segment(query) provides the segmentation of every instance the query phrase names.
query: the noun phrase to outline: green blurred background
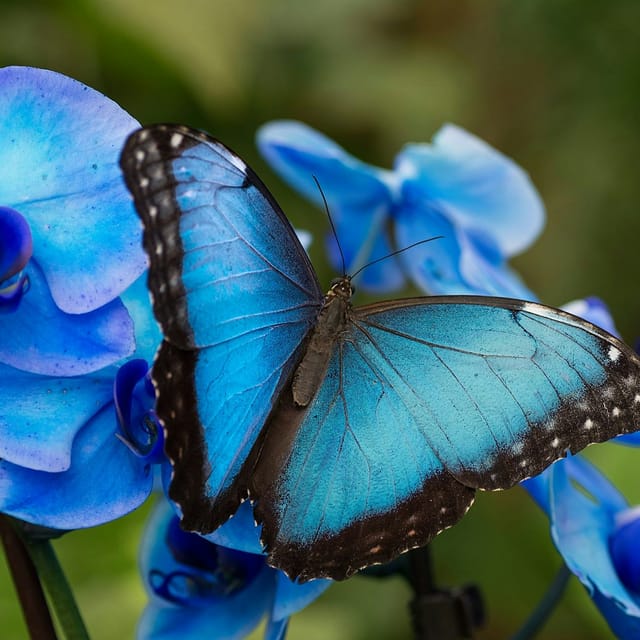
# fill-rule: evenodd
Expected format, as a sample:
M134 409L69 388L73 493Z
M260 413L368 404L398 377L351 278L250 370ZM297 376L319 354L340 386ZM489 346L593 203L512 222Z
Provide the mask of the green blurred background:
M175 121L206 129L240 153L262 176L297 226L313 231L317 239L310 252L325 281L328 277L319 236L327 220L278 181L258 156L252 139L257 126L271 118L298 118L319 129L368 162L388 167L405 141L427 141L444 122L457 123L491 143L529 171L546 204L549 222L541 239L513 264L543 301L553 305L594 293L610 305L621 332L630 343L640 334L636 239L640 230L640 182L636 177L640 132L640 3L635 0L438 0L328 0L310 3L293 0L153 0L3 1L0 25L0 63L40 66L64 72L107 94L143 122ZM561 564L549 538L547 523L521 489L481 496L461 524L441 535L433 544L438 580L443 584L478 583L486 596L489 621L480 638L507 638L523 621ZM74 532L56 543L94 639L130 638L145 599L136 571L137 543L149 505L127 518L92 531ZM401 581L358 578L335 586L292 621L288 638L411 638L406 606L410 591ZM608 629L576 580L540 637L585 640L611 637ZM604 444L588 451L635 503L640 500L635 451ZM0 636L9 639L27 637L4 565L0 566Z

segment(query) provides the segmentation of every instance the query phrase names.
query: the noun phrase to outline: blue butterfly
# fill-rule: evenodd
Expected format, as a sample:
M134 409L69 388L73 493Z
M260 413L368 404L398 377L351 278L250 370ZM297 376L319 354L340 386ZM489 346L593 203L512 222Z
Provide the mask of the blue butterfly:
M626 345L592 324L557 309L518 300L481 297L426 297L391 301L353 308L350 277L338 278L324 296L311 263L282 211L254 172L227 147L203 133L180 126L156 125L139 130L128 139L120 162L144 227L144 246L151 260L148 281L155 313L165 335L153 368L158 414L166 433L166 452L174 468L169 495L181 507L184 528L206 534L225 522L245 498L252 500L270 562L293 578L345 578L366 565L388 561L408 549L424 544L460 519L472 504L476 489L504 489L540 472L558 458L637 427L640 407L640 359Z

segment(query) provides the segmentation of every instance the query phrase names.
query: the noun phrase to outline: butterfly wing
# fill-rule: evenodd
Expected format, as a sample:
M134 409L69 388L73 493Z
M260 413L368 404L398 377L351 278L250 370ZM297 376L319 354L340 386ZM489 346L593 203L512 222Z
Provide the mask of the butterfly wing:
M514 300L470 297L403 300L355 309L350 327L334 351L325 380L309 407L302 411L288 402L271 417L250 491L257 501L255 510L273 563L293 576L342 578L369 564L387 561L406 550L426 543L444 528L455 523L469 508L476 489L503 489L539 472L556 459L594 443L637 428L640 417L640 359L615 337L584 321L559 310Z
M160 125L138 130L128 139L120 163L144 225L144 243L150 262L148 282L156 315L165 336L154 365L158 415L165 428L166 451L175 468L169 495L181 506L185 528L209 532L226 519L245 495L239 472L293 366L323 298L310 263L289 222L256 175L225 146L202 133L180 126Z

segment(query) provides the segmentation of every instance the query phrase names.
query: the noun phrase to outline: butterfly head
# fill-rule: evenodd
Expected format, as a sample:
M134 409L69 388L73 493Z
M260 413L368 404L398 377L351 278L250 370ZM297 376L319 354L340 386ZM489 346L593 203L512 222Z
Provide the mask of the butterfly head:
M349 302L355 291L355 290L351 282L351 276L342 276L332 280L330 288L327 297L339 297Z

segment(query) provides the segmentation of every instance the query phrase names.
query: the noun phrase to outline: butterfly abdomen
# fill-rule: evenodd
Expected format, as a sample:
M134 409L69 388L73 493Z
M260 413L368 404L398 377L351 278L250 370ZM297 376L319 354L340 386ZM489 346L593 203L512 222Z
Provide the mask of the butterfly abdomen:
M351 304L352 288L348 276L335 281L327 294L323 305L318 315L316 325L310 337L306 351L294 374L292 385L292 392L294 403L300 407L306 407L311 402L325 377L333 350L334 345L346 329L348 322L348 314Z

